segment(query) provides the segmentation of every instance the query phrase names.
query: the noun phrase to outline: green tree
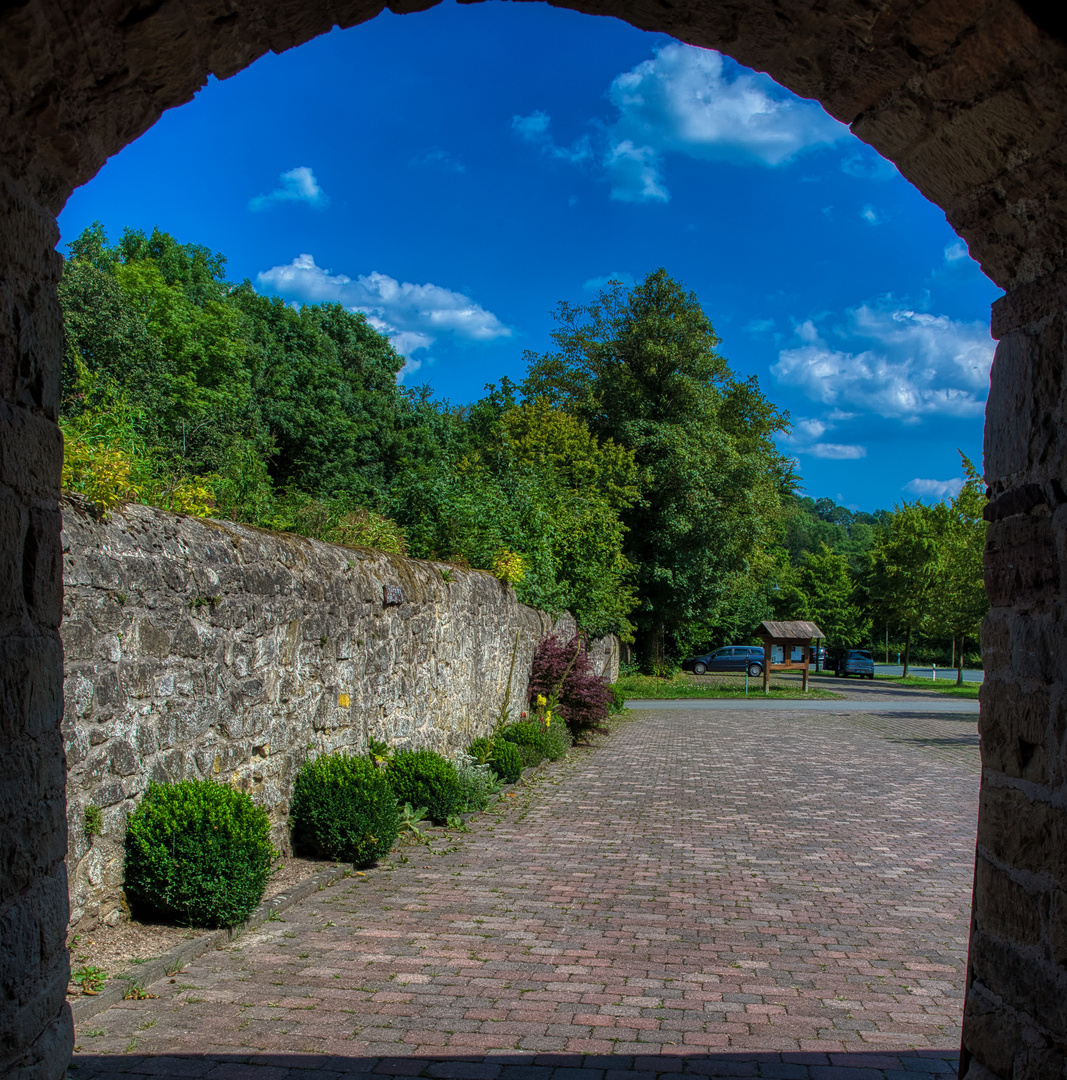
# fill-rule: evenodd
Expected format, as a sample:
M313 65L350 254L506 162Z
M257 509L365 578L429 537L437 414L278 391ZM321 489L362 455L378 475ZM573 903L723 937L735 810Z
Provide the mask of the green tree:
M720 606L732 574L742 571L755 552L773 540L781 510L781 497L795 481L788 462L774 447L772 435L786 428L787 420L761 393L755 380L739 381L716 349L720 342L696 297L660 269L628 292L615 282L589 305L559 304L554 351L543 355L528 354L529 374L522 388L527 399L540 399L583 420L597 440L609 440L633 453L638 470L641 498L621 515L627 530L624 554L636 567L638 648L648 666L662 662L665 650L683 651L697 628Z
M967 478L958 494L944 510L940 542L939 574L933 608L933 617L943 630L949 632L957 643L957 685L962 685L964 644L967 639L978 641L982 621L988 609L988 599L985 591L983 562L986 539L986 525L983 514L986 501L984 485L972 462L960 452Z
M849 648L868 642L871 624L857 596L857 585L850 569L848 556L833 552L824 541L816 551L807 551L781 591L779 604L787 608L790 617L809 620L816 623L833 646Z
M912 633L928 625L938 586L942 576L941 563L944 508L929 507L917 502L903 504L884 520L876 533L868 582L871 603L880 620L905 630L904 675L909 673Z

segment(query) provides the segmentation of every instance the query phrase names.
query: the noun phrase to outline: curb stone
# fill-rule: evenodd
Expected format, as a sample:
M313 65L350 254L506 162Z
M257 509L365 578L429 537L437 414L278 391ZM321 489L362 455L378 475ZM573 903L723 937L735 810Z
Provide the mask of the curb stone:
M352 869L341 865L332 865L266 901L262 902L244 922L233 927L209 931L181 943L169 951L138 966L136 974L126 974L109 979L105 988L95 995L78 997L69 1001L74 1024L78 1025L122 1001L133 986L145 989L214 949L222 948L247 931L257 928L294 904L352 874ZM516 783L504 786L482 811L461 815L464 824L498 804L504 795L528 783L551 763L546 759L538 765L525 768ZM446 830L446 826L428 826L435 832ZM379 862L378 868L390 861L388 857Z

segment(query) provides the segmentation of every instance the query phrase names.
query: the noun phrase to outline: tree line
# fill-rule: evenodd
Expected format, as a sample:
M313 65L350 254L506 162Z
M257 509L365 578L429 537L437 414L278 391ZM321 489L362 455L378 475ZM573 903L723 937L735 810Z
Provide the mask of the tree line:
M395 381L404 360L363 315L334 304L291 305L226 279L224 256L159 232L127 230L113 243L96 223L70 245L60 288L66 331L61 424L65 435L64 486L106 507L129 501L492 571L515 587L522 601L555 612L569 610L588 634L619 633L647 668L661 667L708 643L748 636L767 613L819 615L841 642L867 640L876 617L924 634L933 609L960 634L973 634L965 588L943 586L974 571L974 562L957 551L955 520L982 494L974 477L951 507L909 506L839 522L795 494L800 478L774 442L790 421L761 391L756 380L740 378L718 351L720 341L695 295L659 269L629 290L614 282L589 304L559 304L551 351L525 354L526 375L520 384L503 378L472 404L456 405ZM927 596L921 611L896 596Z

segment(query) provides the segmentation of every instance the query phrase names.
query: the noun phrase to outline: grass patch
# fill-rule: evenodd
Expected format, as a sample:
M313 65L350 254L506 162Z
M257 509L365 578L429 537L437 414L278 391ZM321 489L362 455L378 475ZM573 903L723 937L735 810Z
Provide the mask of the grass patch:
M639 675L621 676L614 686L629 699L666 699L745 698L744 675L708 675L697 677L685 672L678 672L668 679ZM832 699L841 696L831 691L816 689L810 685L807 694L801 690L799 679L777 680L772 676L767 697L785 699L813 698L818 699ZM762 677L748 679L748 696L757 695L763 698Z
M977 700L979 696L980 684L976 683L965 683L961 686L956 686L954 674L935 680L926 677L910 676L906 678L899 676L876 674L875 681L908 687L921 688L925 690L951 696Z

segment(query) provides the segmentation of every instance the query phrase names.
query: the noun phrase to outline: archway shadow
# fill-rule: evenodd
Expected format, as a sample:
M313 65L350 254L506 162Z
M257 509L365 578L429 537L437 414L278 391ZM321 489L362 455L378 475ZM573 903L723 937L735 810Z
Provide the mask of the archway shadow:
M112 1055L75 1054L68 1073L69 1080L159 1080L160 1076L204 1080L341 1080L348 1075L418 1077L428 1080L657 1080L684 1076L747 1080L949 1080L957 1075L958 1053L948 1049L877 1052L735 1051L681 1055L596 1055L576 1053L505 1053L482 1055L438 1055L423 1057L336 1056L299 1053Z

